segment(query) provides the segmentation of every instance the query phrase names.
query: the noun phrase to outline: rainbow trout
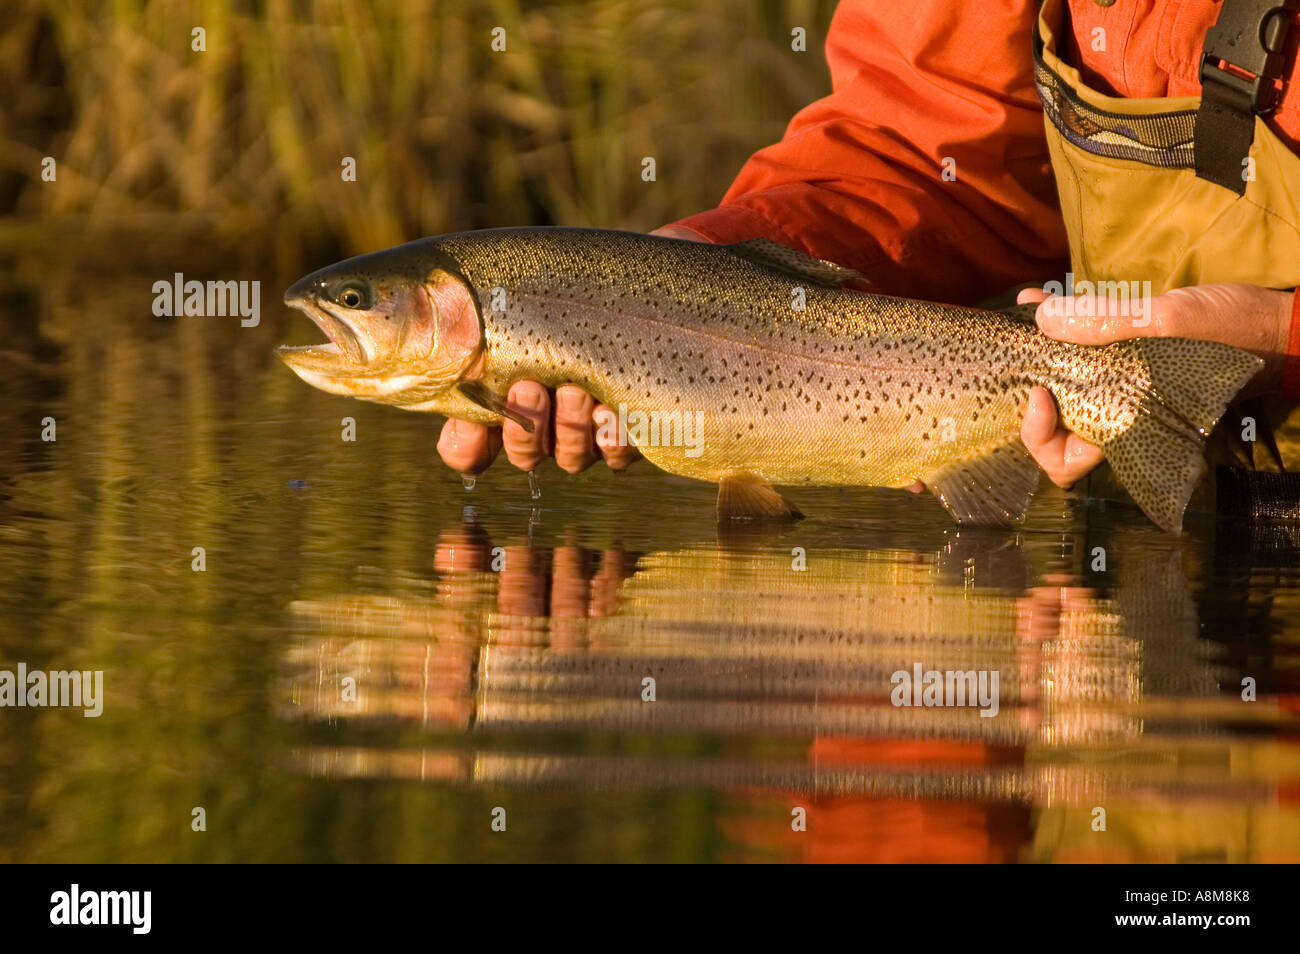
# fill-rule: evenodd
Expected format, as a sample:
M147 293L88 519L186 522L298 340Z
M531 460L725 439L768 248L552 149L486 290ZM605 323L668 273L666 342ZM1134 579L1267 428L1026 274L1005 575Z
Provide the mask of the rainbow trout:
M1203 441L1237 391L1262 367L1259 358L1222 344L1177 338L1141 338L1093 348L1048 339L1025 316L874 295L840 287L857 273L762 239L720 246L617 231L522 227L432 237L347 260L308 275L286 291L286 303L310 316L331 340L323 345L279 349L280 356L305 381L328 392L495 425L508 418L533 426L505 401L510 383L528 378L549 386L576 383L614 410L644 457L668 472L718 483L720 517L793 515L797 512L771 485L904 487L921 479L960 523L1006 525L1022 519L1041 472L1017 437L1029 390L1041 384L1055 397L1065 426L1103 448L1119 482L1157 525L1175 533L1204 462Z

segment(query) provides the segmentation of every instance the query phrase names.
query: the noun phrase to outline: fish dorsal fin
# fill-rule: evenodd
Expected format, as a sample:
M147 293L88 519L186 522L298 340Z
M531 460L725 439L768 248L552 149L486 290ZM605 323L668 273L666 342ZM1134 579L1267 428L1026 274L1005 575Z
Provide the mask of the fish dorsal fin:
M719 520L738 519L797 519L802 517L801 513L766 481L748 474L726 475L719 482L717 512Z
M535 430L533 421L508 406L506 400L498 395L477 379L459 382L458 389L466 399L490 412L511 420L518 424L527 432L531 433Z
M979 454L949 464L925 481L928 487L959 523L990 526L1011 526L1022 521L1040 477L1040 468L1028 454L1018 437L1012 437L1006 442Z
M814 258L796 250L766 238L756 238L731 244L725 247L735 255L753 263L780 271L800 280L828 287L837 287L847 281L864 279L860 273L831 262Z

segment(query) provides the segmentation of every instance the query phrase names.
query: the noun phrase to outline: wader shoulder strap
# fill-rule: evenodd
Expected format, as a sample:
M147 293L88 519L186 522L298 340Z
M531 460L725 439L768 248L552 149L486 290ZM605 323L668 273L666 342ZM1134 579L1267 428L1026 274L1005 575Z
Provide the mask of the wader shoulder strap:
M1293 0L1224 0L1217 22L1207 33L1201 57L1200 77L1202 85L1201 104L1196 114L1194 140L1195 175L1243 195L1246 187L1245 162L1254 137L1254 115L1268 113L1277 105L1273 81L1281 76L1285 41Z

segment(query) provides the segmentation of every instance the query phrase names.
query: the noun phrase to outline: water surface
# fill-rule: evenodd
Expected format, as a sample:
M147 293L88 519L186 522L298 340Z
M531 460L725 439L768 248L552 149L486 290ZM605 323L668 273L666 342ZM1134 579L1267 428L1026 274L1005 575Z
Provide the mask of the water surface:
M242 329L236 319L156 319L150 312L154 274L57 274L18 268L4 307L4 441L0 461L0 668L104 669L106 699L98 720L71 709L0 708L0 861L1300 861L1296 656L1300 632L1300 558L1291 534L1193 521L1181 538L1159 533L1135 509L1044 491L1021 532L957 531L933 499L875 490L791 492L809 518L786 532L717 532L712 489L640 466L620 477L599 466L575 478L543 466L540 501L504 459L467 491L434 453L440 420L328 396L301 383L270 354L275 343L316 341L314 328L275 304L289 277L264 280L262 324ZM998 715L970 707L894 707L891 674L924 669L998 672ZM41 440L43 418L56 420L57 441ZM192 831L194 808L204 808L207 831ZM344 417L355 419L356 441L343 441Z

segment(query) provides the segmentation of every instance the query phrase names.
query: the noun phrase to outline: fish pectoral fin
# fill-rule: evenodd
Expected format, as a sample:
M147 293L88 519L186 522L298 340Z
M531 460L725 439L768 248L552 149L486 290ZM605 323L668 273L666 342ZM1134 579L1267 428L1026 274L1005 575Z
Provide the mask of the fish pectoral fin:
M1041 474L1039 466L1027 452L1017 436L1006 442L978 455L954 462L926 480L927 485L958 523L991 526L1011 526L1022 521Z
M743 474L725 476L720 480L717 502L717 512L719 520L738 519L798 519L804 516L766 481L751 475Z
M828 287L838 287L846 281L864 279L860 273L829 261L814 258L796 250L766 238L757 238L734 243L726 246L732 253L750 262L780 271L801 280Z
M528 433L534 432L534 422L519 412L509 407L505 399L496 394L480 381L461 381L457 388L466 399L490 412L497 414L518 424Z

